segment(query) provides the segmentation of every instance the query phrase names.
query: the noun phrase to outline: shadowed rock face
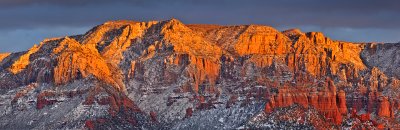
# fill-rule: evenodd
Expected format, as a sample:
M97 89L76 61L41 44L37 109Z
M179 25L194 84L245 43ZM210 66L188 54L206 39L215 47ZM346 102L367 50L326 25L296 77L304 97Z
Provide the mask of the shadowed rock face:
M386 75L391 76L398 78L400 77L400 62L399 58L400 52L398 51L400 48L400 44L396 43L387 44L371 43L367 43L369 44L365 44L365 49L362 51L361 56L366 65L372 67L376 67L380 69L378 70L384 71Z
M319 32L301 32L298 28L281 32L271 27L258 25L223 26L215 25L186 25L175 19L163 21L138 22L132 21L111 21L95 27L83 35L70 36L62 38L47 39L25 52L0 54L0 91L2 95L0 102L0 128L43 129L115 128L122 129L146 128L151 129L187 129L212 127L218 129L251 128L315 128L319 129L336 128L376 128L380 127L393 128L398 127L400 100L400 82L397 74L399 57L398 44L354 43L332 40ZM298 115L302 119L278 114L286 111Z

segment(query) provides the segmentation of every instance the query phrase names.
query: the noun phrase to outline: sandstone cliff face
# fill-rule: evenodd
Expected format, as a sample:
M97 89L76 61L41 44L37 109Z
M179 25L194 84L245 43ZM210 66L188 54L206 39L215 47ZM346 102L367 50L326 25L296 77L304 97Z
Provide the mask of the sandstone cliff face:
M208 42L202 37L193 33L191 29L185 26L179 21L175 19L173 19L163 24L163 28L161 29L161 33L166 42L172 44L175 53L181 54L182 53L188 55L189 65L195 68L189 68L188 72L190 76L194 78L194 91L198 92L199 88L197 87L207 79L209 83L213 86L215 83L219 75L219 71L220 67L218 62L222 54L221 48L216 45Z
M200 30L201 26L197 26L191 25L190 27L206 32L201 33L210 41L215 42L223 48L230 54L242 56L252 56L251 61L259 67L269 67L275 62L287 65L293 73L297 73L301 71L305 71L311 75L319 77L327 75L338 75L338 72L353 74L344 76L357 76L358 71L363 70L366 68L360 57L360 53L363 49L361 44L357 45L352 43L333 41L326 37L322 33L316 32L304 33L299 30L289 30L282 33L270 27L253 25L245 26L221 27L216 27L206 30Z
M60 43L58 47L53 50L53 54L57 55L57 61L58 61L57 65L54 69L54 82L57 84L64 84L71 81L75 79L88 77L89 75L93 75L103 81L112 85L121 91L125 91L125 86L122 81L123 80L118 78L122 76L112 75L117 73L110 72L111 70L104 59L100 55L96 49L92 46L86 45L82 45L75 40L67 37Z
M218 62L222 52L218 46L209 42L176 19L171 19L173 20L164 21L153 25L145 31L144 36L135 40L135 42L124 54L126 58L121 63L120 67L128 70L123 70L129 79L145 80L146 83L151 84L163 83L168 84L178 81L180 79L179 75L187 75L191 79L186 79L183 84L188 84L192 87L186 88L187 91L193 91L197 93L199 90L199 86L206 84L210 85L203 91L213 91L213 87L215 84L219 75L220 66ZM150 66L146 66L146 64L154 64ZM158 66L152 69L151 66ZM124 67L122 66L130 66L130 68Z
M156 21L146 22L121 21L120 21L111 21L98 26L83 36L82 44L88 44L98 48L98 50L105 59L111 63L118 65L123 58L123 52L125 51L130 47L134 40L141 38L145 35L147 29L148 29L157 23Z
M397 76L396 68L398 56L396 49L397 45L353 43L332 40L319 32L301 32L298 28L281 32L271 27L259 25L226 26L212 25L186 25L175 19L163 21L138 22L130 21L111 21L95 27L83 35L49 39L25 52L6 54L0 54L0 92L13 96L12 101L5 97L0 97L5 102L10 101L10 107L4 107L6 115L11 113L6 110L43 113L66 103L71 103L84 110L76 110L68 116L77 124L85 124L81 127L96 128L107 126L112 129L113 123L121 124L130 128L138 128L142 126L148 128L190 128L184 123L178 124L183 118L185 123L200 122L222 122L221 128L236 128L251 118L257 112L264 111L263 116L268 117L273 116L286 110L298 114L301 118L297 123L315 128L353 128L347 125L349 121L364 125L373 122L369 127L395 127L398 121L392 119L399 117L398 111L400 107L399 94L400 81ZM203 110L217 113L218 121L208 119L212 114L199 116ZM284 115L270 118L285 122L295 120ZM92 116L83 118L81 112L93 112ZM60 128L63 124L55 124L50 128ZM149 125L145 123L151 120L155 124ZM176 125L163 127L163 123ZM85 119L85 123L78 122ZM306 117L311 115L316 118Z
M359 71L365 69L359 54L362 49L360 45L349 43L343 42L333 41L326 37L322 33L316 32L312 32L305 34L297 32L297 36L289 36L293 39L297 39L293 44L293 48L294 54L288 56L288 66L295 70L302 70L304 67L309 73L318 77L328 75L337 75L341 70L350 71L354 70ZM357 74L353 74L351 75L345 75L348 76L357 76ZM352 73L350 72L344 72L347 73Z
M310 106L321 112L327 119L337 124L342 124L342 115L347 115L347 109L346 102L345 93L342 89L340 92L336 92L336 87L332 84L328 84L322 91L304 90L291 90L287 88L282 88L278 89L278 93L272 95L269 102L266 106L266 112L270 112L272 108L286 107L291 106L295 104L298 104L306 109ZM332 81L328 81L329 83L333 83Z
M245 55L256 54L267 55L271 55L271 56L275 55L279 56L286 53L289 49L290 45L289 43L289 39L286 37L281 33L273 28L264 26L249 25L246 30L241 33L236 44L235 45L235 49L238 54L242 56Z
M168 42L174 46L174 51L178 53L189 53L190 55L207 57L212 58L219 58L221 55L221 49L216 45L212 43L207 42L204 38L192 32L192 30L184 25L179 21L175 19L173 19L166 22L162 24L161 35L162 33L164 40L165 38ZM218 59L213 59L216 60Z
M14 62L10 68L9 68L12 73L16 74L20 72L24 69L26 68L26 66L30 64L30 55L38 51L39 47L36 45L34 46L30 49L16 61Z
M380 97L379 101L378 110L378 115L381 116L386 117L390 117L391 115L391 113L390 108L391 110L390 102L389 102L387 97Z

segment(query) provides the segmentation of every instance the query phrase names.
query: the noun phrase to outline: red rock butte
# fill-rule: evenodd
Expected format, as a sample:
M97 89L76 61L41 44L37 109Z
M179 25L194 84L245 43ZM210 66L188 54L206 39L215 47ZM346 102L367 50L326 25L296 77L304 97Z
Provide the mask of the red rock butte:
M167 121L197 120L196 113L213 109L219 110L222 104L227 111L236 109L235 106L244 107L262 103L262 113L259 121L245 124L246 128L264 128L255 124L273 119L290 122L295 118L290 115L286 117L274 116L284 110L294 112L308 118L302 118L300 124L318 129L352 129L399 128L400 92L400 73L399 45L386 43L356 43L332 40L320 32L303 32L298 29L279 31L272 27L261 25L241 25L229 26L194 24L186 25L175 19L170 20L142 22L130 21L110 21L95 27L84 34L59 38L47 39L24 52L0 53L0 89L16 92L12 103L16 106L26 106L28 101L37 103L35 109L30 111L41 112L52 106L60 105L68 101L76 101L78 106L107 106L102 114L88 118L78 117L86 121L80 124L90 129L103 128L122 128L109 123L113 122L127 128L160 128L157 123L172 123ZM48 128L65 128L55 124ZM84 110L87 112L102 113L95 110ZM235 117L230 120L238 121L242 118ZM149 120L153 126L146 126ZM231 128L240 126L226 125ZM182 125L182 129L191 125ZM84 85L84 89L76 86ZM71 122L79 119L72 118ZM8 126L14 125L11 121Z

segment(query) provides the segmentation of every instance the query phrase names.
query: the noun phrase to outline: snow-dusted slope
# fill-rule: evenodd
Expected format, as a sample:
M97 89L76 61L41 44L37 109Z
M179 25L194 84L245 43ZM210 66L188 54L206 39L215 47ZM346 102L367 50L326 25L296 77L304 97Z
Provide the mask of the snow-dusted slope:
M377 67L388 75L397 77L398 79L400 76L400 44L398 43L391 43L383 44L373 43L369 43L371 44L366 44L366 47L362 53L361 57L362 56L364 60L366 65L373 67Z

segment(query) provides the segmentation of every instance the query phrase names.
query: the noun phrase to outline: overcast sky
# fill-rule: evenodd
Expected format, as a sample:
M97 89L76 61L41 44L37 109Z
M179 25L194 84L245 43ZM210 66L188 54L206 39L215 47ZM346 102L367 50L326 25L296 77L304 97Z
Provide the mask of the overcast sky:
M261 24L275 27L280 30L292 28L300 28L303 32L314 31L318 31L322 32L333 39L357 42L400 42L400 0L286 0L0 0L0 52L13 52L26 50L46 38L57 37L84 33L94 26L110 20L117 20L124 19L140 21L157 20L164 20L172 18L176 18L187 24L197 23L208 24L221 24L225 25L242 24Z

